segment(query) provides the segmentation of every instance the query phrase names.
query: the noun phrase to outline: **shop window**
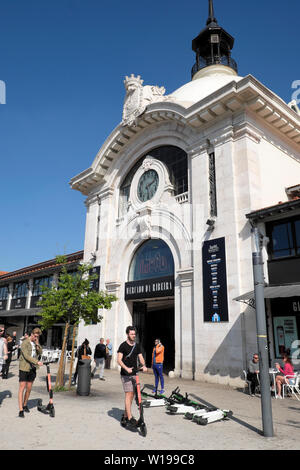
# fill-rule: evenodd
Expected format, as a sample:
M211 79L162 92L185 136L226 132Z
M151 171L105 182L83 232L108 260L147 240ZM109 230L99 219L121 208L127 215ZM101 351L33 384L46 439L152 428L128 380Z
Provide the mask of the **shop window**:
M271 307L273 328L274 346L274 350L275 358L281 358L283 354L288 354L291 358L295 366L300 358L300 340L299 342L300 334L300 302L298 297L285 298L271 299Z
M27 296L28 289L28 285L27 282L18 282L20 283L15 283L13 289L13 293L12 298L15 299L25 297Z
M174 275L174 263L172 254L166 243L162 240L151 239L142 244L135 254L131 263L129 271L129 281L138 281L146 279L159 278Z
M32 295L35 296L41 296L43 292L43 287L51 287L52 279L53 281L53 276L48 276L50 277L46 277L38 278L33 280L33 290Z
M8 286L4 286L0 287L0 300L6 300L8 297Z
M300 256L300 217L291 219L267 224L267 234L270 239L270 242L268 246L269 254L271 259L276 259L286 257L291 257Z

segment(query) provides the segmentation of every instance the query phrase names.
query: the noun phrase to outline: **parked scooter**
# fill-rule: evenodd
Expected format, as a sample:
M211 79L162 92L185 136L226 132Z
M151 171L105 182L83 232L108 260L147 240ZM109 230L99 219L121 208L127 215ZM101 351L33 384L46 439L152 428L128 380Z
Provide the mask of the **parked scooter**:
M225 410L217 409L217 410L206 413L200 416L195 416L193 417L193 421L200 425L206 425L210 423L227 419L231 418L233 414L233 412L229 410Z

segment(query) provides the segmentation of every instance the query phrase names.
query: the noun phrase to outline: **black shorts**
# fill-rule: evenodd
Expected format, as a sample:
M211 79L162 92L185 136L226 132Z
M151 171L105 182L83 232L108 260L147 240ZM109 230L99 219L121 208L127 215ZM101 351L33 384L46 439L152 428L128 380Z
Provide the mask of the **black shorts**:
M36 377L36 369L31 369L29 372L25 371L19 370L19 382L34 382L34 381Z

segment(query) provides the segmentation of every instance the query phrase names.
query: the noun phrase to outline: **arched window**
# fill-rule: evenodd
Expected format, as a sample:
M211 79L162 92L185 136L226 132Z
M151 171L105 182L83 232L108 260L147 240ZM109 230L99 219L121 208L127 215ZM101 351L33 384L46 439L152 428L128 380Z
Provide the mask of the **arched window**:
M174 275L174 263L171 251L167 244L163 240L157 239L150 239L141 245L136 252L132 260L129 271L129 281L137 281Z
M162 146L149 151L138 160L125 177L120 188L120 193L119 216L126 214L129 197L131 183L135 173L142 164L144 160L148 155L164 163L168 168L170 180L174 188L174 195L176 196L184 193L188 191L188 164L187 155L185 151L175 146Z

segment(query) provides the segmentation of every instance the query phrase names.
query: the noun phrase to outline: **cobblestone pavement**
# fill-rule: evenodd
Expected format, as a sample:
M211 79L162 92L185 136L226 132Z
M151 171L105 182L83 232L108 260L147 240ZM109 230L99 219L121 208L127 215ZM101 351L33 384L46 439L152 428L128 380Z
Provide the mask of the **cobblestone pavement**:
M18 361L14 360L11 365L9 378L0 382L1 450L44 449L112 450L216 450L298 450L300 446L300 402L293 398L278 400L272 399L273 421L275 437L269 439L262 436L261 402L259 397L251 397L239 390L225 386L166 377L165 386L168 395L178 385L182 394L188 392L191 397L203 403L234 411L232 419L201 426L187 420L180 416L168 415L164 408L145 409L145 420L147 424L148 432L146 439L139 434L120 427L120 420L123 409L124 398L118 370L106 370L105 381L100 381L97 374L91 384L91 392L89 396L79 396L76 392L76 387L72 387L71 391L54 393L55 418L39 413L36 407L38 398L42 399L44 404L48 404L48 395L45 383L45 366L39 370L34 384L29 402L30 413L25 415L25 419L18 418ZM142 384L153 384L153 376L149 374L140 374ZM53 365L51 369L54 384L57 365Z

